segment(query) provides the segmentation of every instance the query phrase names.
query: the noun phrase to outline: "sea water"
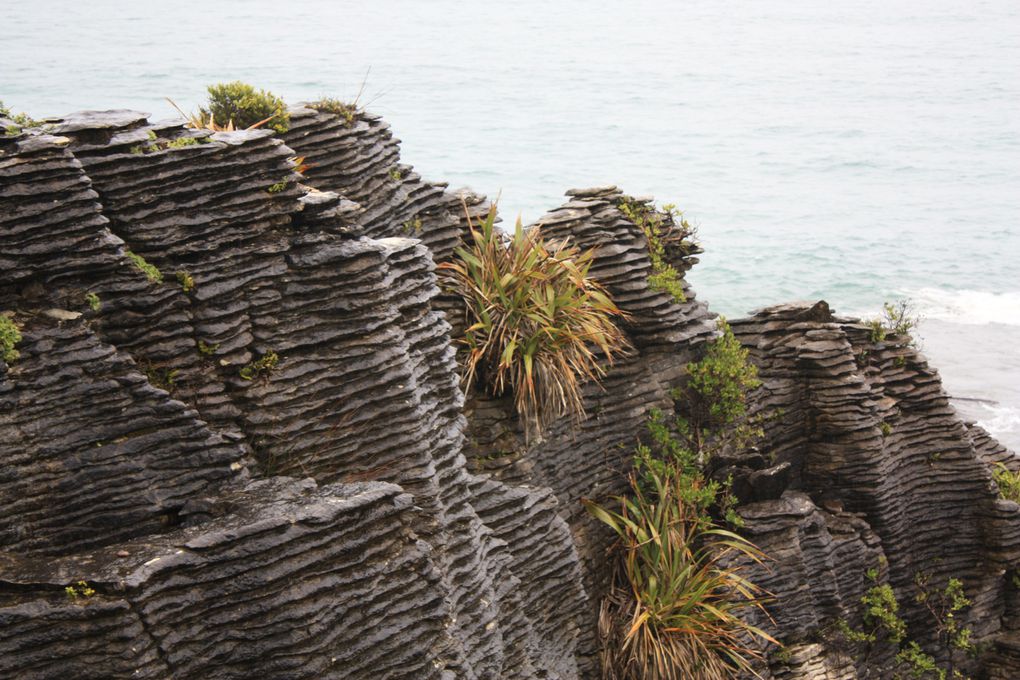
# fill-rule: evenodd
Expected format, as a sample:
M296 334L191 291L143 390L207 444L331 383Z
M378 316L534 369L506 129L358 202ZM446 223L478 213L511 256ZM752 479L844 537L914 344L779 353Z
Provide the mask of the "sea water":
M967 417L977 419L1014 448L1020 448L1020 5L1013 0L894 0L830 3L813 0L686 0L473 2L386 0L368 2L239 0L157 2L7 2L0 6L0 99L39 118L85 108L136 108L161 118L175 115L167 95L188 111L200 103L207 83L240 78L297 102L327 95L353 99L387 118L403 141L403 157L425 176L500 197L501 213L529 221L562 202L566 188L606 183L679 205L697 226L706 254L690 275L700 297L730 317L779 300L824 298L839 312L875 316L885 300L912 298L923 316L922 345Z

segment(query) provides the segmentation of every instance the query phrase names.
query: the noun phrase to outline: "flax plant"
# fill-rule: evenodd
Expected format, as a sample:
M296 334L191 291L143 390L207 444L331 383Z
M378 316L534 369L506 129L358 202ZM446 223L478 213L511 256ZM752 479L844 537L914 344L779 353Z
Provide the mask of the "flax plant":
M741 618L741 609L762 608L762 590L743 577L741 564L761 563L764 557L760 550L741 536L716 526L698 504L687 500L691 478L668 469L645 469L641 482L631 477L633 496L619 498L619 513L585 499L586 509L616 532L622 559L613 590L603 605L599 627L603 643L602 658L603 680L719 680L753 672L753 661L762 655L753 645L755 639L775 644L774 638Z
M582 383L600 379L616 357L628 350L629 342L614 320L624 316L603 286L588 276L594 254L560 242L547 243L537 229L525 230L518 219L513 235L508 238L495 228L496 210L493 204L486 218L476 225L468 214L471 242L456 250L455 260L440 266L447 287L464 298L468 326L461 341L466 350L462 373L466 391L477 382L495 396L511 393L527 434L535 433L558 417L583 417Z

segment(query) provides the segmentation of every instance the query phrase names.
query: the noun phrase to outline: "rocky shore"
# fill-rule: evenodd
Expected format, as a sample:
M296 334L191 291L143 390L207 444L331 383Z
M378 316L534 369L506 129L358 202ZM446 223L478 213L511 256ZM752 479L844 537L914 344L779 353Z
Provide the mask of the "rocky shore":
M297 106L288 132L197 130L130 111L79 112L0 139L0 311L18 328L17 356L0 365L0 678L238 678L577 679L598 677L597 613L612 572L604 554L613 536L582 509L581 497L603 500L626 491L632 452L653 409L666 409L690 362L717 333L715 317L685 282L683 302L648 285L652 265L646 235L621 206L650 204L610 186L576 190L537 223L544 234L598 249L592 271L628 315L625 331L635 350L584 392L586 420L556 423L538 438L526 438L510 402L461 392L453 338L462 326L456 302L437 287L436 264L449 260L467 230L467 217L487 212L485 197L424 180L399 158L399 144L384 121L365 112L333 113ZM941 653L911 588L919 572L939 583L958 578L972 604L963 615L974 642L966 673L998 680L1020 676L1020 603L1014 576L1020 565L1020 505L1000 498L991 471L996 462L1020 471L1020 460L982 430L958 419L935 371L904 334L875 339L866 323L837 315L823 301L778 305L729 323L761 373L750 407L765 431L756 447L716 462L717 473L732 477L745 533L771 558L753 577L774 596L759 624L786 646L763 649L762 678L847 680L883 676L889 658L854 658L828 635L837 620L859 627L864 614L861 598L872 583L892 585L912 635L935 658ZM667 253L681 275L697 263L696 247Z

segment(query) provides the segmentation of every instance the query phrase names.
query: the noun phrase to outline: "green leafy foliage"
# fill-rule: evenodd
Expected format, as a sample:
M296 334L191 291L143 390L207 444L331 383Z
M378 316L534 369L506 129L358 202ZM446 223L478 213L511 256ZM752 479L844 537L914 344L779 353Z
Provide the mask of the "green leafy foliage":
M282 181L272 185L267 188L267 192L271 194L279 193L285 190L288 185L288 181Z
M999 494L1003 498L1020 504L1020 471L1016 472L1010 471L1008 467L1002 463L997 463L993 470L993 477L999 489Z
M719 325L722 335L710 344L704 357L700 360L687 365L689 380L687 387L693 416L703 426L721 428L732 424L745 415L747 408L747 393L760 386L757 369L748 359L749 351L742 347L724 318L720 318Z
M240 370L239 374L242 379L250 381L260 376L266 376L276 367L279 361L279 356L275 351L269 350L258 359L250 362Z
M24 113L15 113L0 100L0 118L5 118L12 121L13 125L9 125L4 128L5 133L9 135L17 135L25 128L37 127L43 124Z
M285 103L282 99L265 90L257 90L251 85L238 81L208 85L209 100L207 109L201 109L201 117L206 117L217 126L223 127L250 128L263 123L280 134L287 132L290 124L290 116Z
M467 390L477 381L496 397L511 392L527 433L540 429L559 416L582 417L581 383L604 376L603 360L611 365L615 357L628 349L628 341L613 320L623 316L603 286L587 275L594 255L563 243L547 244L536 229L525 231L519 219L508 243L495 226L496 212L494 204L485 220L476 226L468 215L472 243L457 249L454 261L440 265L445 286L464 300L467 328L460 343L466 350L462 373Z
M93 312L99 312L101 308L102 304L100 298L96 293L92 292L85 293L85 300L88 305Z
M65 594L72 600L77 601L80 599L89 599L97 593L85 580L79 580L76 584L69 585L64 588Z
M925 652L916 641L907 638L907 625L899 615L900 606L889 584L877 584L869 589L861 600L864 607L864 630L856 631L843 620L837 621L835 630L842 639L850 643L864 645L865 651L862 661L866 662L876 644L883 642L891 644L897 648L895 660L899 668L914 678L963 678L955 663L957 654L971 650L971 630L958 622L958 614L972 603L965 596L962 582L951 577L942 588L932 587L929 574L920 571L915 576L915 602L924 606L929 615L928 623L944 653L945 666L940 666L935 657ZM877 582L877 570L873 573L869 570L869 579ZM892 677L903 678L899 672Z
M151 282L158 283L162 283L163 279L162 273L153 265L148 262L141 256L129 250L125 250L125 255Z
M881 318L873 319L867 322L871 330L870 338L873 343L880 343L885 341L889 335L909 335L916 327L920 320L920 316L914 311L913 303L905 298L892 303L886 301L883 305L883 314Z
M5 314L0 314L0 356L6 364L11 364L19 358L20 354L15 346L24 339L12 317Z
M605 643L602 662L608 676L623 679L659 678L663 680L732 678L750 669L752 660L760 656L751 644L753 638L775 643L765 632L745 622L737 613L746 606L762 608L762 590L743 577L740 566L728 566L732 557L760 563L764 555L746 539L714 525L697 502L690 502L689 477L672 468L645 469L643 481L631 477L632 497L618 497L619 511L607 509L587 499L583 502L590 513L617 533L622 560L612 592L604 605L599 629Z
M666 293L678 304L686 301L681 274L667 260L667 247L673 247L687 253L695 231L675 206L666 204L661 212L648 205L623 200L617 205L625 216L642 230L646 238L652 270L648 280L650 288Z

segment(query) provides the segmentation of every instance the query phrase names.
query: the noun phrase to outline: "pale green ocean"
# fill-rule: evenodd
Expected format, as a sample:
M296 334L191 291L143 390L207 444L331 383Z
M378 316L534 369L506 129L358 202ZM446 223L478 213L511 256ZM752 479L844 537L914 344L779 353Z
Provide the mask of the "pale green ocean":
M503 215L531 220L562 202L567 188L607 183L682 206L699 228L706 254L689 277L712 308L733 316L776 301L825 298L840 313L874 314L884 300L910 296L924 314L923 347L955 395L975 399L958 405L1015 448L1020 448L1020 6L1015 0L826 3L815 0L574 2L328 1L92 2L0 3L0 99L39 118L87 108L132 108L171 118L167 95L187 109L200 103L206 83L241 78L295 102L327 95L352 98L366 81L360 102L388 119L403 142L403 156L426 177L500 196Z

